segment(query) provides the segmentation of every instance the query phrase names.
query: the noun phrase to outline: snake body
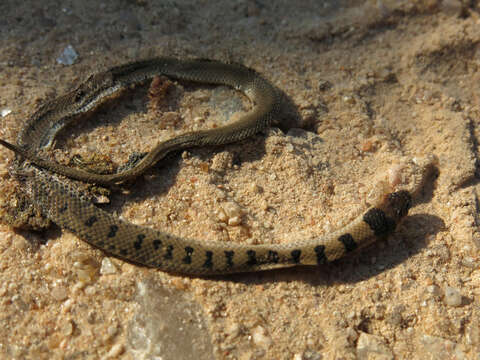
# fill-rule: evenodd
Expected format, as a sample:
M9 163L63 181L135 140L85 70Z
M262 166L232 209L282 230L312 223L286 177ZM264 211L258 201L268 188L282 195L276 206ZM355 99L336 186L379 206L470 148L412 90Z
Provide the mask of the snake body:
M399 191L385 195L378 203L340 230L323 237L278 244L249 245L227 242L205 241L182 238L174 235L126 222L97 207L84 197L74 185L64 181L55 173L79 180L107 185L119 183L136 177L171 152L195 146L216 145L242 140L260 131L269 125L278 111L278 96L273 86L254 71L238 64L229 64L208 60L182 60L170 58L159 58L119 66L90 77L75 90L44 105L28 120L19 135L16 146L0 139L1 144L17 153L16 171L27 186L27 192L36 206L50 219L61 227L70 231L85 241L109 254L131 262L171 272L198 275L202 275L257 271L299 265L316 265L330 262L391 233L399 221L407 214L411 204L411 195L406 191ZM89 111L93 111L104 99L119 91L157 75L163 75L176 79L203 83L228 85L244 93L255 104L252 110L239 120L224 127L187 133L159 144L134 166L120 173L102 175L72 168L44 159L37 155L40 150L51 147L56 134L67 125Z

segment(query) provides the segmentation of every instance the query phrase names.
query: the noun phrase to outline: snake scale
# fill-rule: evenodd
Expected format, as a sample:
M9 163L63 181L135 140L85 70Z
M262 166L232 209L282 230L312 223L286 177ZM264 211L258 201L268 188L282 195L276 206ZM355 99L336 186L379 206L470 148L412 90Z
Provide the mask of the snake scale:
M171 152L197 146L217 145L239 141L255 134L269 126L278 112L279 98L274 87L253 70L238 64L228 64L212 60L183 60L172 58L158 58L121 65L91 76L76 89L41 106L30 118L20 132L15 145L0 139L0 143L16 153L13 171L26 187L28 195L42 213L62 228L69 230L83 240L109 254L130 262L156 268L169 272L197 275L219 274L257 271L299 265L316 265L330 262L393 232L398 222L407 214L411 204L410 192L398 191L387 194L377 203L340 230L319 238L276 244L250 245L228 242L204 241L183 238L154 229L138 226L120 219L94 205L72 184L63 180L58 174L86 182L111 185L134 179ZM160 143L133 166L122 172L111 174L99 174L62 165L37 155L43 150L50 148L58 132L71 122L96 109L105 99L120 91L158 75L162 75L175 79L203 83L228 85L244 93L254 105L252 110L237 121L219 128L190 132Z

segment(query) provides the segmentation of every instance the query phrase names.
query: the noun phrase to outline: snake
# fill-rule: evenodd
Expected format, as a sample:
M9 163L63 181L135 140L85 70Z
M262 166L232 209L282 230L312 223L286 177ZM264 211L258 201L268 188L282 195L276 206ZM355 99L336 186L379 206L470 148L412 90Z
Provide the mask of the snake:
M26 121L19 133L16 145L0 139L0 144L15 152L16 156L13 166L13 172L24 185L31 201L44 215L59 226L107 254L135 264L156 268L166 272L197 276L259 271L301 265L315 266L329 263L392 233L398 224L407 214L412 205L412 196L410 192L402 190L384 194L379 200L341 229L322 236L271 244L253 244L184 238L162 231L130 223L98 207L71 181L66 181L64 177L86 182L110 186L133 180L170 153L189 148L210 145L219 145L241 141L267 128L279 114L280 102L278 91L272 84L255 71L241 64L202 59L182 59L163 57L123 64L92 75L75 89L44 104ZM100 104L117 93L159 75L181 81L229 86L243 93L253 104L252 109L239 119L222 127L189 132L159 143L135 164L117 173L101 174L84 169L73 168L42 157L42 151L51 148L58 132L74 121L84 118L87 113L95 112Z

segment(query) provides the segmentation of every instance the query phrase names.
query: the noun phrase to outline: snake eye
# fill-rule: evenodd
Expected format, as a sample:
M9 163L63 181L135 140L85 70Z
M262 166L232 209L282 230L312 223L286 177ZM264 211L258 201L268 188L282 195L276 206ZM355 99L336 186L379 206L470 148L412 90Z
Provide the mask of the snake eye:
M85 91L84 91L80 89L78 89L75 94L75 97L74 101L77 102L81 100L82 100L82 99L85 95Z

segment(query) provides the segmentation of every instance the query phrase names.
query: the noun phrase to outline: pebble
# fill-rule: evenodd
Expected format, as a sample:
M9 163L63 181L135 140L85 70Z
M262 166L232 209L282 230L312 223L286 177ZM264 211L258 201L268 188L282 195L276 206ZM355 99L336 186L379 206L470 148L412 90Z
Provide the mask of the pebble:
M70 312L74 304L74 302L73 300L69 298L62 304L61 310L62 314L66 314L66 313Z
M62 285L56 285L52 288L51 293L52 297L56 300L58 301L62 301L66 299L68 296L68 291L66 287Z
M63 51L61 55L56 59L57 63L64 65L73 65L77 59L78 55L72 45L68 45Z
M79 281L86 283L91 283L96 279L99 268L100 267L97 261L91 256L79 251L70 254L73 261L73 271L77 276Z
M241 332L241 327L238 323L234 322L230 324L229 324L225 330L226 334L232 339L237 337Z
M221 208L217 210L217 216L219 221L226 223L231 226L237 226L241 224L244 213L240 207L236 204L232 202L227 202L221 206Z
M102 260L100 270L100 274L104 275L108 275L117 273L118 271L117 267L114 265L110 258L106 257Z
M97 290L96 289L94 286L87 286L85 289L85 294L89 296L93 296L95 295Z
M429 353L431 359L466 359L465 354L458 348L457 344L449 340L438 337L427 335L423 335L420 340L423 347L423 353Z
M82 263L75 262L73 265L74 270L79 280L86 283L89 283L93 281L95 276L96 270L97 269L88 266L82 267Z
M12 110L7 108L3 108L5 109L0 110L0 114L2 117L6 117L8 115L12 112Z
M444 290L444 301L446 305L451 306L457 307L461 305L462 303L462 296L459 290L455 288L447 286L446 286Z
M226 223L228 222L228 218L225 212L221 207L220 209L218 209L216 214L218 219L221 222Z
M94 195L93 198L93 202L96 204L108 204L110 203L110 199L105 195Z
M352 327L348 327L346 330L346 334L348 342L351 344L352 344L358 339L358 335L354 328Z
M268 348L272 343L272 342L271 338L266 335L266 331L263 327L259 325L252 330L252 338L254 343L258 346L260 346L264 348Z
M427 294L428 293L436 297L437 297L441 296L441 292L440 288L436 285L430 285L426 287Z
M402 173L404 166L400 164L395 164L397 165L392 165L388 170L388 181L390 186L394 187L398 185L403 182Z
M237 226L241 224L241 218L237 216L235 216L231 218L228 221L228 225L233 226Z
M112 338L116 335L117 335L119 329L117 324L112 324L114 325L110 325L107 329L107 332L108 338Z
M72 335L74 329L74 325L72 321L70 320L69 319L61 328L61 332L64 336L68 336Z
M344 96L343 99L344 102L351 105L355 104L356 102L355 98L351 96Z
M263 191L262 187L257 184L252 182L252 183L249 184L249 191L253 193L258 194L262 193Z
M86 283L82 281L77 281L72 287L72 293L76 294L85 288L87 284Z
M467 256L468 257L463 258L461 262L462 266L473 269L476 269L477 267L477 263L475 259L471 257Z
M364 359L383 359L385 360L390 359L394 359L393 353L384 342L382 338L378 336L368 334L362 332L359 337L357 344L357 354L359 358Z
M403 312L405 308L403 305L399 305L394 307L393 311L389 314L388 318L388 322L393 325L396 326L397 326L401 325L403 321L403 317L402 312Z

